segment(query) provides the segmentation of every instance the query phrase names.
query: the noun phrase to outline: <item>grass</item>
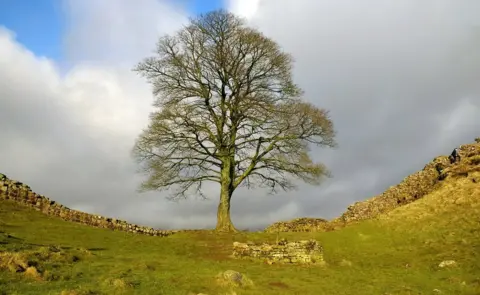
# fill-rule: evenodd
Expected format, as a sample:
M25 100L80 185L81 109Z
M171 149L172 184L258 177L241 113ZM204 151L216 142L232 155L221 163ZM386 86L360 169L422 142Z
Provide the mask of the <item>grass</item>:
M279 237L291 240L315 238L323 245L327 267L313 266L269 265L258 262L230 259L233 241L275 241L278 235L263 233L240 233L232 235L217 235L210 231L182 233L163 238L139 235L94 228L46 216L41 213L8 201L0 201L0 294L53 294L57 295L106 294L210 294L227 294L230 290L217 284L214 277L219 273L230 269L243 273L254 282L254 286L234 289L237 294L469 294L480 294L480 183L471 181L480 177L480 172L473 172L466 177L448 179L440 188L423 198L372 220L364 221L337 231L320 233L281 233ZM23 268L31 268L28 272L12 272L12 263L23 264ZM457 264L453 267L439 268L439 262L453 259Z

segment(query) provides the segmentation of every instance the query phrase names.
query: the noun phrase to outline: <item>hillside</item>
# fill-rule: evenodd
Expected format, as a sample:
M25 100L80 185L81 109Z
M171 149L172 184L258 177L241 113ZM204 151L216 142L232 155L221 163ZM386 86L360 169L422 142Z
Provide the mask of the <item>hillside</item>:
M436 158L421 171L407 178L381 195L354 205L335 221L317 220L317 226L330 226L327 231L308 232L242 233L231 235L219 235L209 231L181 232L165 236L157 236L92 226L79 222L66 221L60 216L49 216L34 206L22 204L16 200L0 199L0 294L53 294L57 295L104 294L363 294L470 294L480 294L480 155L479 143L462 146L462 161L454 165L447 164L445 157ZM256 241L273 243L280 238L291 240L315 239L322 245L326 265L265 264L258 261L238 260L231 257L234 242ZM227 286L220 284L216 276L228 270L238 271L253 281L253 285ZM406 198L415 192L424 192L414 197ZM415 190L407 187L416 183Z
M451 164L447 156L440 156L435 158L420 171L408 176L397 185L391 187L381 194L373 197L364 201L358 202L348 207L346 212L336 219L329 221L323 219L313 218L300 218L285 222L278 222L266 228L266 232L311 231L328 231L340 228L365 219L373 219L383 214L404 206L420 199L429 194L433 193L446 187L452 186L456 187L457 182L463 178L467 178L474 183L480 183L480 178L478 174L480 171L480 142L460 146L461 161L453 164Z

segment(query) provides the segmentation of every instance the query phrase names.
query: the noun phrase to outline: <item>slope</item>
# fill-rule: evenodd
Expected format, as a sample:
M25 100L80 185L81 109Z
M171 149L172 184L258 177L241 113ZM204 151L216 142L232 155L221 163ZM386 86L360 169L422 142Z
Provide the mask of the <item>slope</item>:
M480 179L476 176L480 170L480 139L479 142L463 145L459 147L461 158L459 162L452 164L447 156L440 156L435 158L420 171L408 176L397 185L391 187L381 194L361 202L357 202L349 207L341 216L331 221L318 218L301 218L283 222L277 222L264 229L268 232L309 231L327 231L340 228L362 220L371 219L416 201L431 193L446 186L450 186L457 187L456 182L463 178L467 178L471 181L479 183Z
M480 199L478 155L465 156L461 163L443 168L439 181L433 190L421 198L370 218L357 221L340 230L325 232L282 232L279 237L290 240L317 239L323 246L327 266L268 265L246 260L235 260L230 257L233 242L257 241L274 242L278 233L241 233L233 235L217 235L210 231L181 232L165 237L151 236L91 227L80 223L68 222L54 216L48 216L11 200L0 200L0 294L190 294L233 294L230 290L216 284L215 275L230 268L246 275L254 281L253 287L234 289L235 294L470 294L480 294Z

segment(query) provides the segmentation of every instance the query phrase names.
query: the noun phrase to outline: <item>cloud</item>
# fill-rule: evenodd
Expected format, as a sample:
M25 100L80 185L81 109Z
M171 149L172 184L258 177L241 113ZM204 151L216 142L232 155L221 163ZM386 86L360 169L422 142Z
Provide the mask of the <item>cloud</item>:
M333 150L313 150L313 157L326 163L335 176L319 187L301 185L297 191L269 196L262 190L236 192L232 202L233 220L240 228L257 228L278 220L306 216L330 218L338 215L351 203L377 194L418 169L435 156L449 153L455 146L474 140L480 129L480 33L480 3L473 1L343 1L231 0L228 5L234 11L249 18L251 24L280 43L295 59L295 79L306 92L306 98L321 107L329 109L338 132L339 149ZM150 86L130 70L134 64L151 53L159 35L178 29L188 16L184 10L166 1L85 1L66 1L66 14L71 19L66 37L67 60L59 62L36 56L17 42L12 32L0 28L0 172L29 184L34 190L73 208L163 228L200 228L215 225L218 187L208 187L209 201L192 200L175 203L166 201L161 193L137 194L136 189L142 180L130 156L130 150L137 135L147 124L152 101Z
M257 12L262 0L245 0L241 1L233 0L226 0L227 4L228 10L238 15L246 18L250 18L254 17Z
M360 200L379 193L389 186L397 183L405 176L419 169L436 155L449 153L456 145L472 141L480 128L480 96L480 54L477 50L480 44L480 3L469 1L321 1L279 1L263 0L257 11L261 17L253 17L250 23L278 42L296 58L295 78L306 91L306 98L318 105L330 110L338 133L339 150L333 151L315 151L315 156L327 163L336 177L322 188L301 197L302 210L309 215L334 216L352 201ZM336 187L335 192L328 192L331 186ZM324 204L327 209L311 203Z
M69 0L63 2L68 22L67 34L65 43L69 60L74 62L85 61L97 63L120 64L130 67L132 62L136 63L142 58L151 54L159 37L166 32L170 32L177 29L187 21L188 16L185 10L174 1L156 0L144 0L140 3L134 1L120 0L107 0L101 1L91 0L77 1Z

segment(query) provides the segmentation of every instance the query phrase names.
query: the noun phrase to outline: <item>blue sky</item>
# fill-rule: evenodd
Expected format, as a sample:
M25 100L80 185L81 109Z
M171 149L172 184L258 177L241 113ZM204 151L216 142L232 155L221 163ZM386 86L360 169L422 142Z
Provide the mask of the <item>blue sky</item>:
M58 61L62 56L62 42L63 32L66 23L62 9L62 0L0 0L0 25L16 33L16 40L25 46L39 56L44 56ZM222 7L223 0L183 0L192 14L202 13Z

